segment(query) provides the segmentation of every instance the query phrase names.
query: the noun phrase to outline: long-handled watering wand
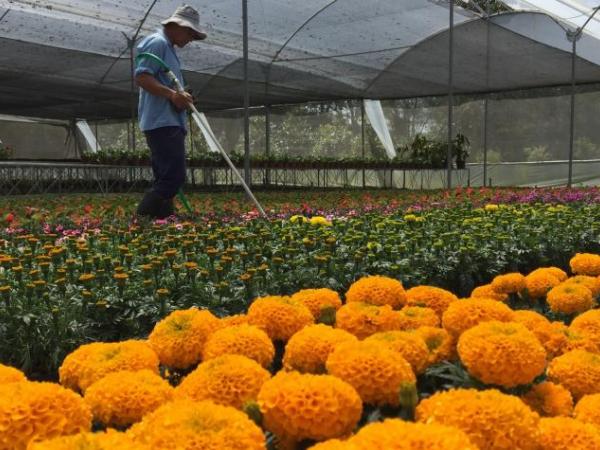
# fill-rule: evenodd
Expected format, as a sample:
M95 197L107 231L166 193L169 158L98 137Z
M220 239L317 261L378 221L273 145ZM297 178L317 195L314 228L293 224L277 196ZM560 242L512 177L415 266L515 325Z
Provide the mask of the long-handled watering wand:
M198 111L193 103L190 103L190 109L194 120L203 133L208 136L214 145L216 146L231 169L241 183L245 191L254 203L263 217L267 218L267 215L261 205L252 193L245 181L213 133L207 121L205 116ZM137 55L136 62L144 58L150 59L157 63L166 74L169 79L173 84L176 90L181 93L185 91L179 80L164 61L160 58L152 53L145 52ZM181 188L177 194L189 213L193 213L191 208Z

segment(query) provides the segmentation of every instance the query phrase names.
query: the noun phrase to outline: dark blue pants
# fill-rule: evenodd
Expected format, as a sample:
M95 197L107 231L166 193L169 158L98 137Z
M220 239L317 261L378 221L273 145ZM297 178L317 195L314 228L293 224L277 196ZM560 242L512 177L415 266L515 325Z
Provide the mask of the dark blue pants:
M176 126L168 126L146 131L145 134L148 145L151 150L151 159L154 179L152 191L159 196L165 199L172 199L183 185L186 177L185 160L185 138L186 132L183 128Z

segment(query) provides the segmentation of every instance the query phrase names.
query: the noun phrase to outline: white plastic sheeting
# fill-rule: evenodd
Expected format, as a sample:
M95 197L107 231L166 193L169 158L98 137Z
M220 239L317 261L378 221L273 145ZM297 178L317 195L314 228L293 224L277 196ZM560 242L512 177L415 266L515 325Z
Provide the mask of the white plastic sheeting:
M91 129L87 121L83 120L79 120L75 122L77 128L81 133L85 140L87 145L90 152L94 153L101 150L100 144L98 142L94 133Z
M373 129L376 133L384 148L388 157L392 159L396 156L396 152L382 107L381 102L377 100L371 100L365 99L364 102L365 112Z

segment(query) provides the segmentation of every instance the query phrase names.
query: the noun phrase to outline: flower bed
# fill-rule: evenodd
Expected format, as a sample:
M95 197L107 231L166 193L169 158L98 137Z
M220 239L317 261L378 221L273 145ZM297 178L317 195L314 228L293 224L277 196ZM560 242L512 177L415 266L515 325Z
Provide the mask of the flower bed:
M80 346L61 363L59 384L27 381L17 369L0 364L0 423L4 424L0 448L67 449L74 448L181 449L209 448L230 449L403 449L422 448L506 450L512 449L597 448L600 444L600 315L597 300L600 290L600 254L580 253L568 259L566 270L546 265L524 273L500 273L462 299L439 287L419 285L407 290L399 279L379 275L360 277L341 292L325 288L298 291L291 296L277 295L255 298L246 313L220 318L196 307L174 310L152 327L147 340L93 343ZM44 408L49 401L60 403L60 408ZM557 302L553 291L561 293L564 302ZM574 312L571 305L579 299L581 307ZM541 278L546 279L544 290L538 287Z

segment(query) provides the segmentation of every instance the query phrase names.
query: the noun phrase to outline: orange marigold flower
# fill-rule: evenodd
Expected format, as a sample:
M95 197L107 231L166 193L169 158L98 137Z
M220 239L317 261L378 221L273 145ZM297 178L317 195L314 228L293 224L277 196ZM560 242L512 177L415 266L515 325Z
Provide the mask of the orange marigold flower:
M471 298L483 298L490 299L501 302L506 302L510 296L506 293L502 293L498 292L493 289L491 284L487 284L474 288L471 294Z
M562 283L572 283L582 285L588 288L591 292L593 297L596 298L600 293L600 278L591 276L583 275L578 275L569 278Z
M576 317L572 322L570 326L571 330L589 338L600 348L600 309L595 309L586 312Z
M569 262L570 267L572 272L579 275L598 276L600 275L600 255L587 253L577 253Z
M361 278L353 283L349 288L345 296L347 303L354 302L358 302L367 303L379 306L388 305L395 309L406 305L406 293L400 280L384 276L375 275Z
M533 331L537 335L534 328L541 327L546 327L551 325L550 321L543 315L534 311L530 310L515 310L513 314L514 318L513 321L520 323L526 326L529 330ZM542 342L541 338L539 342Z
M551 266L549 267L543 267L536 269L529 273L529 275L538 274L540 273L545 274L549 274L553 276L559 280L560 283L567 280L568 276L566 272L558 267Z
M596 343L585 334L571 329L561 322L556 321L548 325L540 325L532 329L546 350L548 355L548 359L552 359L557 356L561 355L572 350L580 349L592 352L599 352L600 350Z
M444 361L449 361L455 358L455 342L451 335L444 328L428 327L421 327L414 331L417 334L424 340L429 352L428 365L432 365Z
M342 305L342 303L338 293L328 288L323 288L319 289L304 289L297 292L291 296L292 299L299 301L307 307L311 312L315 320L319 319L322 309L327 308L333 308L337 311Z
M310 373L319 374L325 372L325 364L328 356L338 344L345 342L356 342L358 339L353 335L341 329L336 329L323 324L310 325L293 335L286 345L283 360L283 366L287 371L296 370L302 373Z
M126 427L141 420L143 416L169 401L173 398L173 389L168 382L152 371L146 370L138 371L121 371L109 374L94 383L86 390L84 399L91 409L95 421L99 422L108 427Z
M533 386L526 394L520 398L535 411L542 416L550 417L559 416L571 416L573 409L573 399L569 391L561 385L546 381Z
M257 402L263 415L263 426L285 441L298 442L306 439L319 440L342 437L349 435L358 422L362 412L362 403L360 397L351 385L335 377L328 375L301 374L297 372L288 372L282 371L265 383L259 393Z
M400 310L398 314L400 318L400 325L401 329L406 330L416 329L422 326L438 327L440 324L440 319L435 310L429 307L411 306L405 306Z
M458 297L451 292L444 289L432 286L420 285L409 289L406 293L407 305L412 306L419 306L426 307L434 309L439 318L452 302L457 301Z
M554 417L550 418L541 418L539 425L539 444L541 449L548 450L558 450L587 449L591 450L600 448L600 433L594 425L584 423L569 417Z
M109 343L99 342L82 345L66 357L59 369L59 376L61 384L74 390L84 392L92 384L110 373L125 370L133 371L147 369L158 374L159 360L156 354L146 341L129 340L120 342Z
M394 311L389 305L377 306L366 303L356 302L344 304L337 312L336 315L336 327L347 331L360 339L363 339L377 332L393 330L399 330L401 320L397 311Z
M382 422L373 422L360 429L357 434L350 439L350 443L354 444L360 450L376 449L395 450L430 449L459 450L478 450L478 448L472 441L465 432L455 427L432 423L428 424L407 422L399 419L387 419Z
M13 382L26 381L26 377L23 372L13 367L0 364L0 384L12 383Z
M314 319L312 314L308 308L298 301L286 296L267 296L257 298L253 301L248 310L248 323L257 326L265 331L272 340L286 341L294 334L303 328L307 325L314 323Z
M326 363L326 367L329 373L349 383L355 388L365 403L376 405L387 405L398 406L400 387L402 383L415 383L416 377L410 365L398 352L391 350L384 344L377 342L349 342L338 345L329 356Z
M580 313L589 310L594 306L595 302L592 296L592 292L585 286L580 284L565 282L554 287L547 293L546 298L551 310L556 313L571 314Z
M176 394L180 397L186 397L195 401L210 400L216 403L241 409L246 402L255 401L258 393L262 386L270 377L270 373L254 360L240 355L226 354L209 360L202 363L182 381L176 389Z
M538 299L542 298L547 294L549 290L558 285L561 281L550 272L533 272L525 277L526 287L526 291L529 297L533 299Z
M178 310L173 312L156 324L148 339L149 343L158 355L161 363L167 366L179 369L185 369L191 367L200 362L204 345L209 336L223 325L210 311L192 308L185 310Z
M345 441L337 439L331 439L318 443L308 448L308 450L359 450L359 448L350 441Z
M203 349L203 359L208 360L226 354L235 354L242 355L256 361L264 367L268 367L272 362L275 351L273 343L267 334L261 329L252 325L243 324L224 328L216 331L207 339Z
M29 446L27 450L151 450L146 446L136 442L125 433L119 432L110 429L105 432L87 432L74 435L59 437L35 443Z
M55 383L39 382L29 382L8 383L0 385L0 449L6 449L25 450L31 441L53 438L57 436L73 434L90 430L92 421L92 414L82 398L78 394Z
M600 426L600 394L591 394L589 395L584 395L577 403L574 409L574 417L578 420L598 426Z
M455 302L450 305L442 317L442 325L452 336L457 337L470 328L482 322L494 320L502 322L508 322L513 321L514 315L514 311L504 304L494 300L483 298L474 298L472 299L466 299Z
M577 349L566 353L553 359L548 366L548 378L552 381L559 383L569 390L576 401L584 395L591 394L600 393L600 355L582 350Z
M237 315L228 316L221 318L221 323L223 327L235 326L239 325L243 325L248 323L248 320L246 314L235 314Z
M416 375L423 373L428 366L429 360L429 352L427 346L422 338L417 334L404 331L389 331L376 333L364 340L364 342L373 342L380 343L386 346L390 349L399 353L411 366Z
M482 449L495 450L512 450L517 448L524 450L538 450L537 431L539 416L517 397L505 394L495 389L480 391L473 389L455 389L436 393L420 402L416 409L416 418L418 422L440 424L457 427L467 434L473 443Z
M462 333L458 341L457 350L460 358L471 375L485 383L511 388L520 385L530 383L538 376L543 373L546 366L546 352L533 333L528 330L524 325L514 322L505 323L497 321L491 321L478 324Z
M492 281L491 284L492 289L497 292L503 294L513 294L521 292L526 286L525 276L522 274L517 272L513 272L496 276Z
M240 449L249 450L264 450L266 446L265 438L261 429L244 413L234 408L220 405L207 401L178 400L165 404L146 416L127 432L135 441L146 445L153 449L172 450L219 449L228 450Z

